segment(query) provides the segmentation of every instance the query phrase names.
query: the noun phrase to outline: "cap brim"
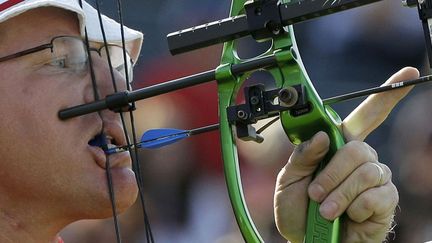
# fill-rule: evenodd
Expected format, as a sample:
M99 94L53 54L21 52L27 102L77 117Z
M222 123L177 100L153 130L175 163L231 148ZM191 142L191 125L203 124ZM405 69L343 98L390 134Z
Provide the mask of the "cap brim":
M81 35L84 36L84 29L87 28L88 37L90 41L103 43L103 37L98 15L97 10L92 7L91 5L84 1L83 2L83 8L81 8L77 0L27 0L15 4L0 12L0 23L19 15L29 10L41 7L55 7L60 8L77 13L80 24ZM136 64L140 52L143 39L143 34L140 32L124 26L124 35L126 44L126 48L132 59ZM102 14L103 26L106 36L107 42L122 45L121 28L120 24L106 16Z
M85 23L87 28L89 39L96 42L103 42L102 30L101 28L97 10L87 3L83 1L83 7L85 15ZM142 44L143 40L143 34L140 32L129 28L124 25L124 36L127 50L134 62L138 59ZM102 20L104 31L106 36L107 42L111 43L122 44L121 31L121 25L117 22L110 18L102 14Z

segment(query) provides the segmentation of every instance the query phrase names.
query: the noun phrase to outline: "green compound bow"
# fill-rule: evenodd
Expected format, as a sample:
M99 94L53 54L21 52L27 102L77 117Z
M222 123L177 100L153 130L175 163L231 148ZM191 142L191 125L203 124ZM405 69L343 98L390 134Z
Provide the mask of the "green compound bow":
M261 119L279 116L284 130L292 143L297 144L310 139L318 131L325 131L330 137L330 149L316 172L317 174L326 165L340 147L344 145L344 139L339 129L340 118L319 96L308 76L301 60L294 36L293 28L286 26L320 16L379 1L375 0L259 0L252 1L232 0L230 18L172 33L168 37L171 52L175 54L219 43L225 42L220 66L213 70L135 91L116 93L101 100L60 111L59 116L64 119L94 112L107 108L116 111L123 111L132 102L205 82L217 80L218 86L221 140L226 181L231 202L241 232L246 242L263 242L249 214L243 194L235 137L248 141L262 142L263 138L258 134L252 125ZM340 218L330 222L319 214L319 204L311 200L308 209L305 242L326 242L333 243L340 242ZM238 57L235 39L251 34L258 41L272 39L271 48L263 54L254 58L243 60ZM276 88L268 89L262 84L252 85L244 88L245 96L245 104L235 105L237 94L250 75L257 70L264 70L271 74L275 81ZM429 29L431 16L432 1L409 0L404 3L409 6L418 6L421 18L425 27L428 52L431 50ZM414 83L401 83L388 89L404 87ZM376 91L360 93L366 95ZM429 77L420 82L430 81Z
M237 57L235 41L225 43L223 51L221 65L216 72L216 78L218 83L220 122L222 149L226 180L230 197L237 221L246 242L263 242L250 217L243 195L233 128L235 126L237 136L242 139L256 141L260 139L251 125L260 119L280 114L282 125L288 137L294 144L298 144L309 139L318 131L325 131L330 137L331 142L330 149L320 167L325 166L329 160L345 142L338 128L340 120L336 113L331 111L330 107L325 107L308 77L298 53L292 28L286 31L280 30L282 32L273 37L273 43L271 48L259 58L264 58L273 55L277 61L277 65L265 68L273 77L276 83L277 89L267 90L261 85L245 87L245 98L247 102L243 105L235 106L237 93L252 72L246 72L240 75L232 75L230 65L245 62ZM321 217L318 203L311 200L309 204L307 224L306 242L339 242L339 231L340 223L338 218L332 222ZM237 1L233 0L230 16L239 16L243 10L244 0ZM278 104L273 102L277 96L279 100Z

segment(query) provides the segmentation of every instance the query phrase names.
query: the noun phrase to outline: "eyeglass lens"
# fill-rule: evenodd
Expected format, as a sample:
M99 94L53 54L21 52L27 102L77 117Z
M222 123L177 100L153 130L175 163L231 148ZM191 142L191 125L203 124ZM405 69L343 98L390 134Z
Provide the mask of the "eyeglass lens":
M87 68L88 62L88 55L85 43L80 38L70 37L64 36L66 37L59 37L52 40L54 57L58 58L60 57L64 58L64 66L78 72L83 71ZM101 47L98 52L101 57L108 63L107 53L105 48L108 48L113 68L116 69L126 80L126 65L124 64L124 60L123 51L122 47L114 45L110 45ZM132 81L133 69L133 64L129 55L126 52L127 67L127 71L130 83Z
M114 68L119 72L120 72L125 79L126 79L126 66L124 62L123 48L119 46L115 45L108 45L102 47L99 52L102 58L103 58L107 61L108 61L106 49L104 48L108 48L108 51L111 59L111 63L113 67ZM126 51L127 71L129 81L132 81L133 77L132 78L133 72L133 64L130 57L128 53Z

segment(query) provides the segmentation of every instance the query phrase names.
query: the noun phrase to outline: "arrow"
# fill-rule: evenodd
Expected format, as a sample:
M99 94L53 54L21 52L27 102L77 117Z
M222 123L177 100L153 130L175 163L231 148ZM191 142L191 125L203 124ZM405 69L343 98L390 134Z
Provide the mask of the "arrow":
M370 95L384 92L402 88L419 84L426 83L432 81L432 75L427 75L429 76L424 76L417 79L399 82L383 86L371 88L350 93L333 97L325 99L323 99L323 103L324 105L328 105L338 103L344 101L353 99Z
M127 151L135 147L140 148L154 149L166 146L177 142L191 136L219 129L219 123L207 126L189 130L185 130L169 128L157 129L152 129L145 132L141 138L140 142L135 145L117 147L105 149L105 153L109 155ZM323 105L328 105L338 103L344 101L379 93L402 88L432 81L432 75L428 75L414 80L404 81L383 86L371 88L350 93L329 98L323 100ZM258 134L279 120L279 116L268 123L258 130Z
M135 145L125 146L106 149L105 152L108 155L127 151L135 147L140 148L154 149L169 145L184 139L191 136L196 135L207 132L213 131L219 129L219 124L216 124L207 126L189 130L185 130L169 128L157 129L152 129L145 132L141 138L140 142Z

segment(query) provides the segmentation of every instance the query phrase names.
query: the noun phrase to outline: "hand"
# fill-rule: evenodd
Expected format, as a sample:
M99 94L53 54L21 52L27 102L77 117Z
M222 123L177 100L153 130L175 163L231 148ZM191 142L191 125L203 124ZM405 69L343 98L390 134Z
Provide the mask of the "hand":
M306 216L309 197L314 200L321 203L320 212L325 219L333 220L346 212L348 217L344 220L342 242L381 242L385 239L393 221L394 210L398 202L398 192L391 180L391 171L385 164L379 163L377 154L373 148L363 142L367 135L382 123L396 104L409 92L411 88L402 89L370 96L345 119L342 125L344 135L347 142L334 156L329 163L318 176L312 180L312 175L319 163L327 152L329 147L329 137L323 132L319 132L310 140L303 143L296 147L288 162L278 175L275 192L274 208L276 224L280 232L285 238L293 243L302 242L305 234ZM389 79L386 84L417 78L419 74L415 68L404 68Z

